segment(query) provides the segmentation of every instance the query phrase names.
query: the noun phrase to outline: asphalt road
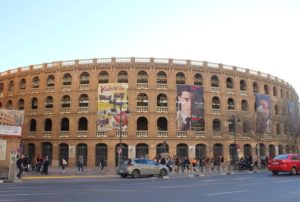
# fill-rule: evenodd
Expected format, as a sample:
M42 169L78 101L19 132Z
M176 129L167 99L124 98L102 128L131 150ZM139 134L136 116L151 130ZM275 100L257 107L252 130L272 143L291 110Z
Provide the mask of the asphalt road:
M198 177L175 177L163 179L154 177L152 178L146 178L134 179L130 178L124 179L119 178L101 179L86 178L39 180L26 181L8 184L0 184L0 202L9 201L52 202L59 201L68 202L91 202L95 201L100 202L118 202L122 201L137 202L200 202L227 202L255 202L259 201L266 202L270 201L275 202L300 202L300 175L293 176L287 175L272 176L268 171L263 173L253 173L218 176Z

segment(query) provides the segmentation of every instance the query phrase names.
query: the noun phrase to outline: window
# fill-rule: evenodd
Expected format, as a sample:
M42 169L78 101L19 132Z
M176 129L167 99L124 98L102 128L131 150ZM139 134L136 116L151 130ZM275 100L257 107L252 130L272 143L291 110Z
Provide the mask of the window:
M221 132L221 121L218 119L214 119L213 122L213 132Z
M148 83L148 77L147 72L143 71L140 71L138 74L137 79L137 83Z
M66 95L65 94L62 98L61 105L62 108L69 108L70 106L70 96Z
M46 99L45 104L45 108L49 108L47 109L52 108L53 108L53 97L52 96L48 96Z
M269 95L269 87L266 83L264 86L264 91L266 95Z
M242 91L246 91L247 89L247 85L245 80L240 80L240 90Z
M30 122L30 131L34 132L35 130L36 132L36 120L35 119L31 119Z
M31 105L31 109L37 109L38 107L38 102L37 98L33 97L35 98L32 98Z
M242 105L241 103L242 111L248 111L248 104L247 100L242 100Z
M20 90L24 90L26 87L26 80L25 79L21 79L20 82L19 90L20 88Z
M159 94L157 97L157 106L162 106L167 107L168 106L168 102L167 97L165 94Z
M227 103L228 109L229 110L234 110L235 108L235 104L233 99L231 98L229 98Z
M69 131L69 122L68 118L63 118L61 121L61 131Z
M14 89L14 81L11 80L9 83L8 89L9 91L13 91Z
M19 99L18 104L19 111L20 110L24 110L24 99Z
M194 85L197 85L202 86L202 81L203 83L202 79L202 75L198 73L194 75Z
M233 89L234 88L234 84L232 78L230 78L230 77L226 79L226 87L229 89Z
M99 85L101 83L108 83L109 81L109 77L108 72L104 71L101 71L98 76L98 81Z
M89 73L85 72L83 72L80 76L80 84L89 84Z
M50 118L46 118L48 119L45 119L44 131L52 131L52 120Z
M46 86L49 87L53 87L55 84L55 77L53 75L49 75L47 79Z
M256 81L255 83L254 81L253 86L253 91L254 93L258 93L259 91L259 87Z
M212 100L212 109L220 109L220 99L217 97L213 97Z
M219 87L219 80L217 76L215 75L214 74L211 78L211 87Z
M180 72L179 71L176 75L176 84L185 84L186 80L184 73Z
M157 78L156 83L161 84L167 84L167 76L165 72L161 71L157 74Z
M139 95L138 93L137 100L137 106L148 106L148 96L144 93L140 93Z
M66 73L63 77L63 86L67 86L72 84L72 78L70 74L68 73Z
M118 83L128 83L128 75L126 71L120 71L118 75Z
M38 78L37 76L33 78L32 83L32 88L39 88L39 82L40 84L39 76Z
M88 107L89 105L89 98L87 94L82 94L81 96L80 94L79 101L79 107Z
M88 121L85 117L81 117L78 122L78 130L80 131L84 131L88 130Z

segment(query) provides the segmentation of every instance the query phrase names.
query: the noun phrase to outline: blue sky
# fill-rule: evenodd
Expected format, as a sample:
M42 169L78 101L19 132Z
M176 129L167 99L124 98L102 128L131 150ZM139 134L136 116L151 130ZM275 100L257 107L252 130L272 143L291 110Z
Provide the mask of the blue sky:
M0 72L25 66L63 60L115 57L146 57L188 59L233 65L263 72L276 76L290 83L300 93L300 80L295 72L299 65L300 29L300 1L294 0L281 1L277 0L230 0L226 1L216 0L127 0L113 0L109 1L95 0L48 0L6 1L2 0L0 4Z

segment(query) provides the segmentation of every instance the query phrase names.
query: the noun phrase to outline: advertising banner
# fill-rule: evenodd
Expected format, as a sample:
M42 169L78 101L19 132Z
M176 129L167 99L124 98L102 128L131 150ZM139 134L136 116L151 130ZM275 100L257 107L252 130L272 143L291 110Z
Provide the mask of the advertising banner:
M176 101L177 116L176 121L177 119L177 131L179 131L200 130L201 127L204 120L204 105L203 92L203 88L199 86L189 85L177 85L177 103Z
M272 107L271 106L270 97L267 95L255 93L256 99L256 132L261 133L272 133L272 129L271 112Z
M22 110L16 110L0 109L0 135L21 136L21 127L23 123L24 117L24 111Z
M111 130L114 128L120 129L120 122L122 125L122 129L126 131L128 124L127 114L128 110L128 101L127 94L128 84L124 83L108 83L106 84L99 84L98 89L98 101L97 124L97 130L100 131L107 130Z

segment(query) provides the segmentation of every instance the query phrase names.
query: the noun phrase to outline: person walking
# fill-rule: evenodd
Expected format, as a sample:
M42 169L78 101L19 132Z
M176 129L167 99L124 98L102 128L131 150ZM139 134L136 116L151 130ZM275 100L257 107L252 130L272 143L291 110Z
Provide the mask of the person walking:
M105 161L103 157L101 157L100 160L100 166L102 172L105 166Z
M65 166L67 166L67 162L65 158L62 158L61 163L62 168L62 172L65 173Z
M16 177L19 179L21 179L22 174L24 169L23 170L24 156L22 153L18 158L16 162L17 167L18 169L18 173Z
M83 166L84 160L82 155L79 155L78 160L78 169L79 173L81 170L83 173Z

